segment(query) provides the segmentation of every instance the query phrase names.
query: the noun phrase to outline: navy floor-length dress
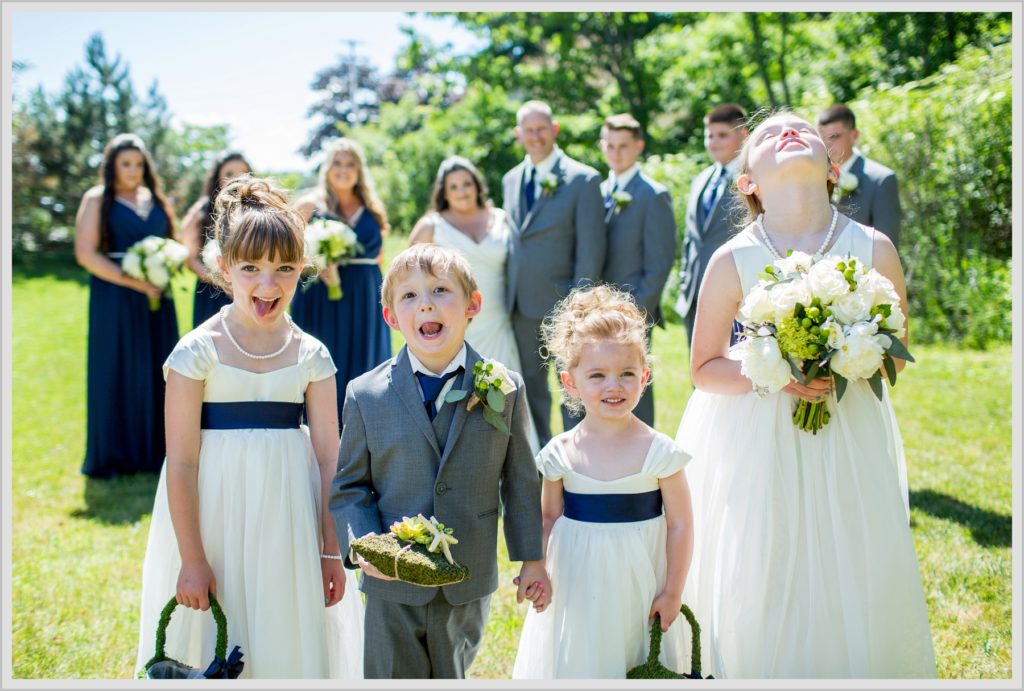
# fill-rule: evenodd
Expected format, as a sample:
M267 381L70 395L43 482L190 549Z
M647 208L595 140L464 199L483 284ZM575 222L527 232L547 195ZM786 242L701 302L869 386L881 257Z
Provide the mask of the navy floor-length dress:
M297 289L291 307L292 318L299 327L325 344L336 366L337 398L339 426L346 387L350 380L370 370L391 357L391 345L389 328L383 318L380 297L382 275L378 263L368 263L344 265L339 268L343 297L336 301L328 300L326 286L319 280ZM364 208L353 228L363 249L360 259L376 258L381 251L382 241L380 225L374 216ZM312 217L339 220L337 216L318 209Z
M82 473L97 479L141 472L159 472L165 455L164 417L164 385L161 368L177 341L178 332L173 301L165 295L158 311L151 311L146 294L105 281L93 274L90 280L87 370L87 438ZM149 235L165 236L169 220L160 205L155 204L145 220L126 204L115 200L109 216L110 252L115 261L120 262L120 255L134 243Z
M213 284L198 280L196 284L193 307L193 327L197 327L209 318L220 311L222 307L231 304L232 300L228 294Z

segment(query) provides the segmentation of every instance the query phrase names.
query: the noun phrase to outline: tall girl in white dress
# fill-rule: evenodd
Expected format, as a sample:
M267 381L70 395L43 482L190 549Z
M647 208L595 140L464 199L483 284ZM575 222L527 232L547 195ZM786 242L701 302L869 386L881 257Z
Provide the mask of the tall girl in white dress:
M488 198L485 181L473 164L463 157L453 156L444 160L439 168L432 193L431 210L417 222L410 236L410 245L418 243L433 243L459 251L470 263L482 297L481 312L471 321L466 331L466 340L484 357L497 360L516 372L523 372L509 313L505 306L505 268L508 252L509 231L504 211L493 206ZM539 440L531 416L529 426L530 442L535 454L539 449Z
M691 506L684 468L689 458L672 439L646 425L632 413L649 379L645 317L628 293L606 286L575 290L556 307L545 327L545 342L556 361L568 405L586 415L578 426L553 438L538 455L537 464L543 476L542 507L546 549L545 557L552 588L550 603L527 612L512 678L625 678L628 670L644 662L649 650L649 619L658 613L664 631L661 663L680 672L689 672L687 622L678 616L693 544Z
M342 566L333 520L325 505L339 447L333 362L321 342L295 328L286 313L303 265L302 219L289 208L285 193L247 175L226 184L216 201L215 239L221 252L213 278L230 283L233 302L181 339L165 363L166 390L167 456L159 481L143 570L141 621L137 671L153 656L159 612L172 596L180 603L167 629L167 655L203 671L213 658L215 632L207 592L217 596L228 621L228 647L241 647L244 678L362 678L362 609L358 593Z
M690 370L695 387L680 425L678 439L694 458L688 472L693 490L696 539L693 564L684 596L703 628L704 662L716 678L935 677L935 662L926 606L909 526L904 454L888 391L879 403L864 380L850 382L840 404L831 397L831 381L822 377L803 386L794 380L780 392L759 397L729 352L730 331L742 300L766 265L791 249L809 254L851 254L892 281L906 307L905 283L898 255L887 236L840 216L834 226L829 199L838 174L815 127L790 113L770 117L751 133L742 151L737 187L755 220L719 250L710 261L697 310ZM793 407L798 399L827 401L832 418L816 436L800 430L792 422Z

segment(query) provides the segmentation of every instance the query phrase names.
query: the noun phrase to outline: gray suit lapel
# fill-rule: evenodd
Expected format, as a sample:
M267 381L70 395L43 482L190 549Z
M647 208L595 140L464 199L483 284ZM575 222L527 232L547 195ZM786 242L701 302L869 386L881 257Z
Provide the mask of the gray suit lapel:
M449 405L454 405L455 409L441 458L439 468L443 467L460 435L469 414L466 409L469 397ZM465 370L455 388L463 390L471 389L473 385L473 375L472 370L476 362L483 358L467 344Z
M390 385L392 389L402 401L415 424L425 436L437 455L441 456L441 450L437 442L435 434L425 409L421 390L413 373L406 346L404 346L394 361L390 373Z

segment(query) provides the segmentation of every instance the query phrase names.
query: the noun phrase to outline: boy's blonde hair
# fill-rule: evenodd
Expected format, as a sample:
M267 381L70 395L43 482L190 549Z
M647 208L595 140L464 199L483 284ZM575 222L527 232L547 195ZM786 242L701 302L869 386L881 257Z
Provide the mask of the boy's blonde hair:
M397 283L413 271L421 271L436 277L446 274L453 278L468 300L478 289L470 265L463 255L452 249L429 243L418 243L404 250L393 259L384 275L381 291L381 301L383 306L392 311L394 307L394 291Z
M572 289L568 296L559 302L544 321L541 328L544 347L559 371L568 371L578 365L583 344L607 341L623 344L636 344L640 351L644 368L650 367L647 318L644 311L639 307L631 294L609 284ZM563 402L570 411L576 414L583 412L582 402L563 388Z

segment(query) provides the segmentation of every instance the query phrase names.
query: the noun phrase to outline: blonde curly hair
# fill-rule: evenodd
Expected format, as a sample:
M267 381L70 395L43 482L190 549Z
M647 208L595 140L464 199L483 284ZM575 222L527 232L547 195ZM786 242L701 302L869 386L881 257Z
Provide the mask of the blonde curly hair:
M622 344L634 344L640 349L643 367L649 369L651 362L649 351L647 316L630 293L609 285L596 285L574 289L554 307L541 325L543 349L553 360L558 371L568 371L579 364L582 348L585 344L609 341ZM563 403L575 415L583 412L582 401L572 395L562 386Z

